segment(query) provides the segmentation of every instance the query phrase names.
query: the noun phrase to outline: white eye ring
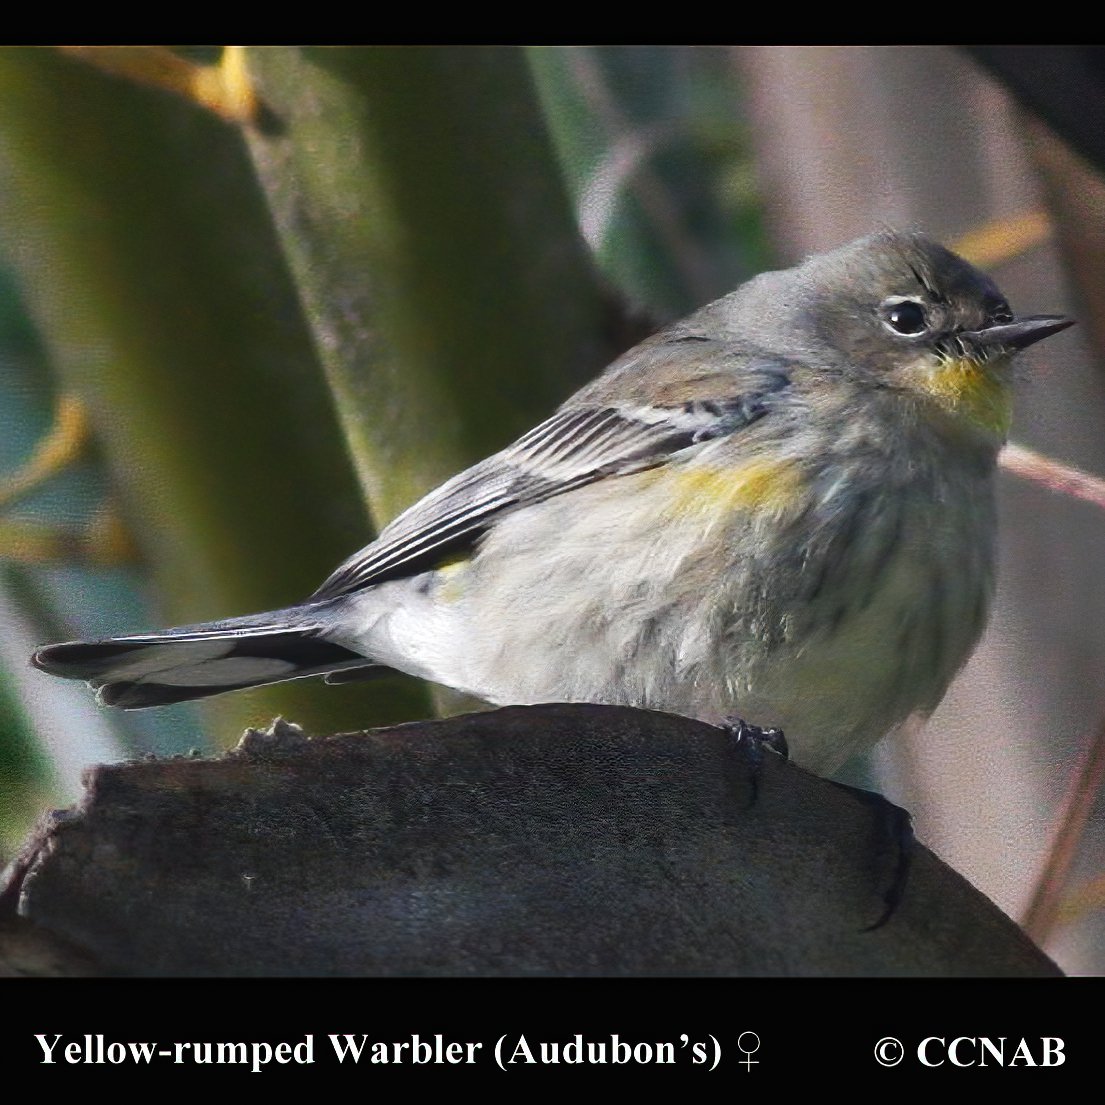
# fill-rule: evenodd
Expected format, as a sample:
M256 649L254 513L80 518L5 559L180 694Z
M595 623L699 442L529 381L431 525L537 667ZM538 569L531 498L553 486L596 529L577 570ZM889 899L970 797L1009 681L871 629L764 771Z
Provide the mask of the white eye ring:
M925 333L929 328L924 306L918 300L907 297L890 297L881 304L880 313L884 325L894 333L901 336L915 336Z

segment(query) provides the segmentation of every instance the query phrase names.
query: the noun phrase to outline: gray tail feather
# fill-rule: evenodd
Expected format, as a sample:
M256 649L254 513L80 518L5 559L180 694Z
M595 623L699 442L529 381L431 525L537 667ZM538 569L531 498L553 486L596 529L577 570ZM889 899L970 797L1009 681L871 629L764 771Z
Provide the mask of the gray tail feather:
M341 676L365 678L369 669L382 670L363 656L321 637L321 626L305 620L303 608L178 628L153 634L119 637L90 642L71 642L45 646L34 652L33 665L54 675L88 681L102 704L127 709L138 709L197 699L226 692L314 676L334 676L334 682L349 681Z

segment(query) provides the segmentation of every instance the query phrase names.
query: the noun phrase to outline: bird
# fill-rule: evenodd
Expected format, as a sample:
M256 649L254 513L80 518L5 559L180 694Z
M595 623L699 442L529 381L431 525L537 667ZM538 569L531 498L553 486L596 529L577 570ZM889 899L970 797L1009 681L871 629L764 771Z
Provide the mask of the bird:
M765 272L636 345L514 443L441 484L389 523L374 541L344 561L308 599L283 609L136 635L45 645L31 659L45 673L89 682L102 705L137 710L305 677L340 685L393 669L465 692L494 705L577 702L635 706L722 724L740 715L781 728L794 762L828 776L910 717L929 715L975 647L987 620L995 573L995 471L1011 420L1014 355L1074 323L1061 315L1016 316L991 278L919 231L883 229L783 270Z

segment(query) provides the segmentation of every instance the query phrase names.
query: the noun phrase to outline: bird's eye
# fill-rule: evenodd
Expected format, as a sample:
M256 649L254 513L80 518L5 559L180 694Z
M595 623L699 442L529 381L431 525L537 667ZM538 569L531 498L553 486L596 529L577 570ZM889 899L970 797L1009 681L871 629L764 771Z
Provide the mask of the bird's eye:
M908 335L913 335L921 333L927 329L927 323L924 311L921 305L913 300L901 300L884 303L883 308L883 319L888 326L899 334Z

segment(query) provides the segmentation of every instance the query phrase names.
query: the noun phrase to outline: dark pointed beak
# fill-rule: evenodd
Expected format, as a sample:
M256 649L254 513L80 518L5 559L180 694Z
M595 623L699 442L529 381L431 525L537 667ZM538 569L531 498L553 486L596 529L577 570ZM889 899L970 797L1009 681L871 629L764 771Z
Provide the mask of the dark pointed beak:
M1004 349L1017 352L1074 324L1075 320L1064 316L1043 315L1022 318L1010 323L995 325L979 331L961 334L961 337L983 349Z

